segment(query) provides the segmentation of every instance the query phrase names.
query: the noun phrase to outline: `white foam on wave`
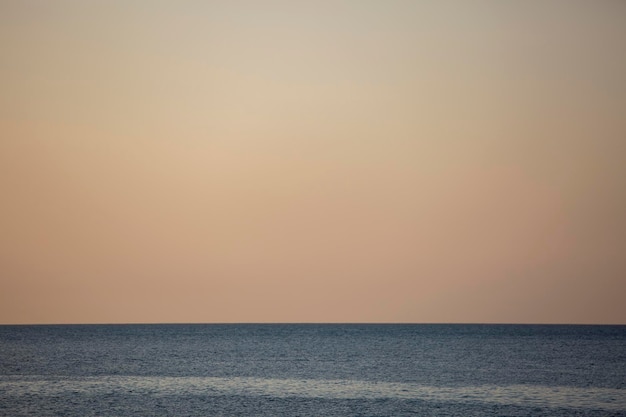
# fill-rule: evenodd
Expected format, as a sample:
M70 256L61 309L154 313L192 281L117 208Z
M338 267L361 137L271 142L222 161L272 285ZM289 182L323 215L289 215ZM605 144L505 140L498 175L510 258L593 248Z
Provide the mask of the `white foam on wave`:
M454 387L441 387L407 383L348 380L279 379L246 377L163 377L121 376L80 377L54 379L32 376L12 376L0 378L0 396L5 397L27 395L55 396L66 394L114 395L197 396L233 395L252 396L342 399L400 399L444 403L476 403L559 408L590 409L616 411L626 411L626 389L567 387L563 386L512 385L504 386L487 385Z

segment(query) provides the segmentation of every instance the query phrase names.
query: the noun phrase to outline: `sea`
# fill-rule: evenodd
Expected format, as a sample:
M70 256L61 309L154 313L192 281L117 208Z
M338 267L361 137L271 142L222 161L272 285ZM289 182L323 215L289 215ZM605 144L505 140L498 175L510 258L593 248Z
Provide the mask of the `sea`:
M626 326L541 325L393 324L133 324L125 325L0 325L0 416L124 417L129 416L438 416L626 416Z

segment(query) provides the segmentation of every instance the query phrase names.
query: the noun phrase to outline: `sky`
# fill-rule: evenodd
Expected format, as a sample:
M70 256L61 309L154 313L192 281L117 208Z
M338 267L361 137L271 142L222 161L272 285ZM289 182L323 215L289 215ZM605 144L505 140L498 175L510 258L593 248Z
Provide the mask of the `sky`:
M626 3L615 1L375 1L371 0L305 1L60 1L1 0L0 13L0 323L383 322L424 323L626 323Z

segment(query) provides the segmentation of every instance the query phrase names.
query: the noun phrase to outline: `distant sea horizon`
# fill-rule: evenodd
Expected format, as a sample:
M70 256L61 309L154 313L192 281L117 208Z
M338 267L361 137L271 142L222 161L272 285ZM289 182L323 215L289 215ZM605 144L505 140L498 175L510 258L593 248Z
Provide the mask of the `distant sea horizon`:
M0 325L0 416L169 416L174 415L197 416L394 416L626 416L626 325L461 323L107 323L95 324L61 323Z
M0 323L0 326L24 325L28 326L45 325L86 325L90 326L101 325L190 325L256 325L310 325L375 325L492 325L521 326L626 326L626 322L581 323L575 322L471 322L416 322L366 321L339 321L335 322L313 321L304 321L300 322L292 321L251 321L231 322L227 321L203 322L199 321L179 322L152 322L130 321L128 322L36 322L14 323Z

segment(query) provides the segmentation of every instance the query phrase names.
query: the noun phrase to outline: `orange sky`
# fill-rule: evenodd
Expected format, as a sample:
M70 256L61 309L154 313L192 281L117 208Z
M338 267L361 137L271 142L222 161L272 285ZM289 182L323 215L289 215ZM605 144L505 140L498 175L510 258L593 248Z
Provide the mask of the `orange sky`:
M622 2L378 1L104 1L100 2L3 0L0 9L0 323L229 322L437 322L626 323L626 77L626 4Z

